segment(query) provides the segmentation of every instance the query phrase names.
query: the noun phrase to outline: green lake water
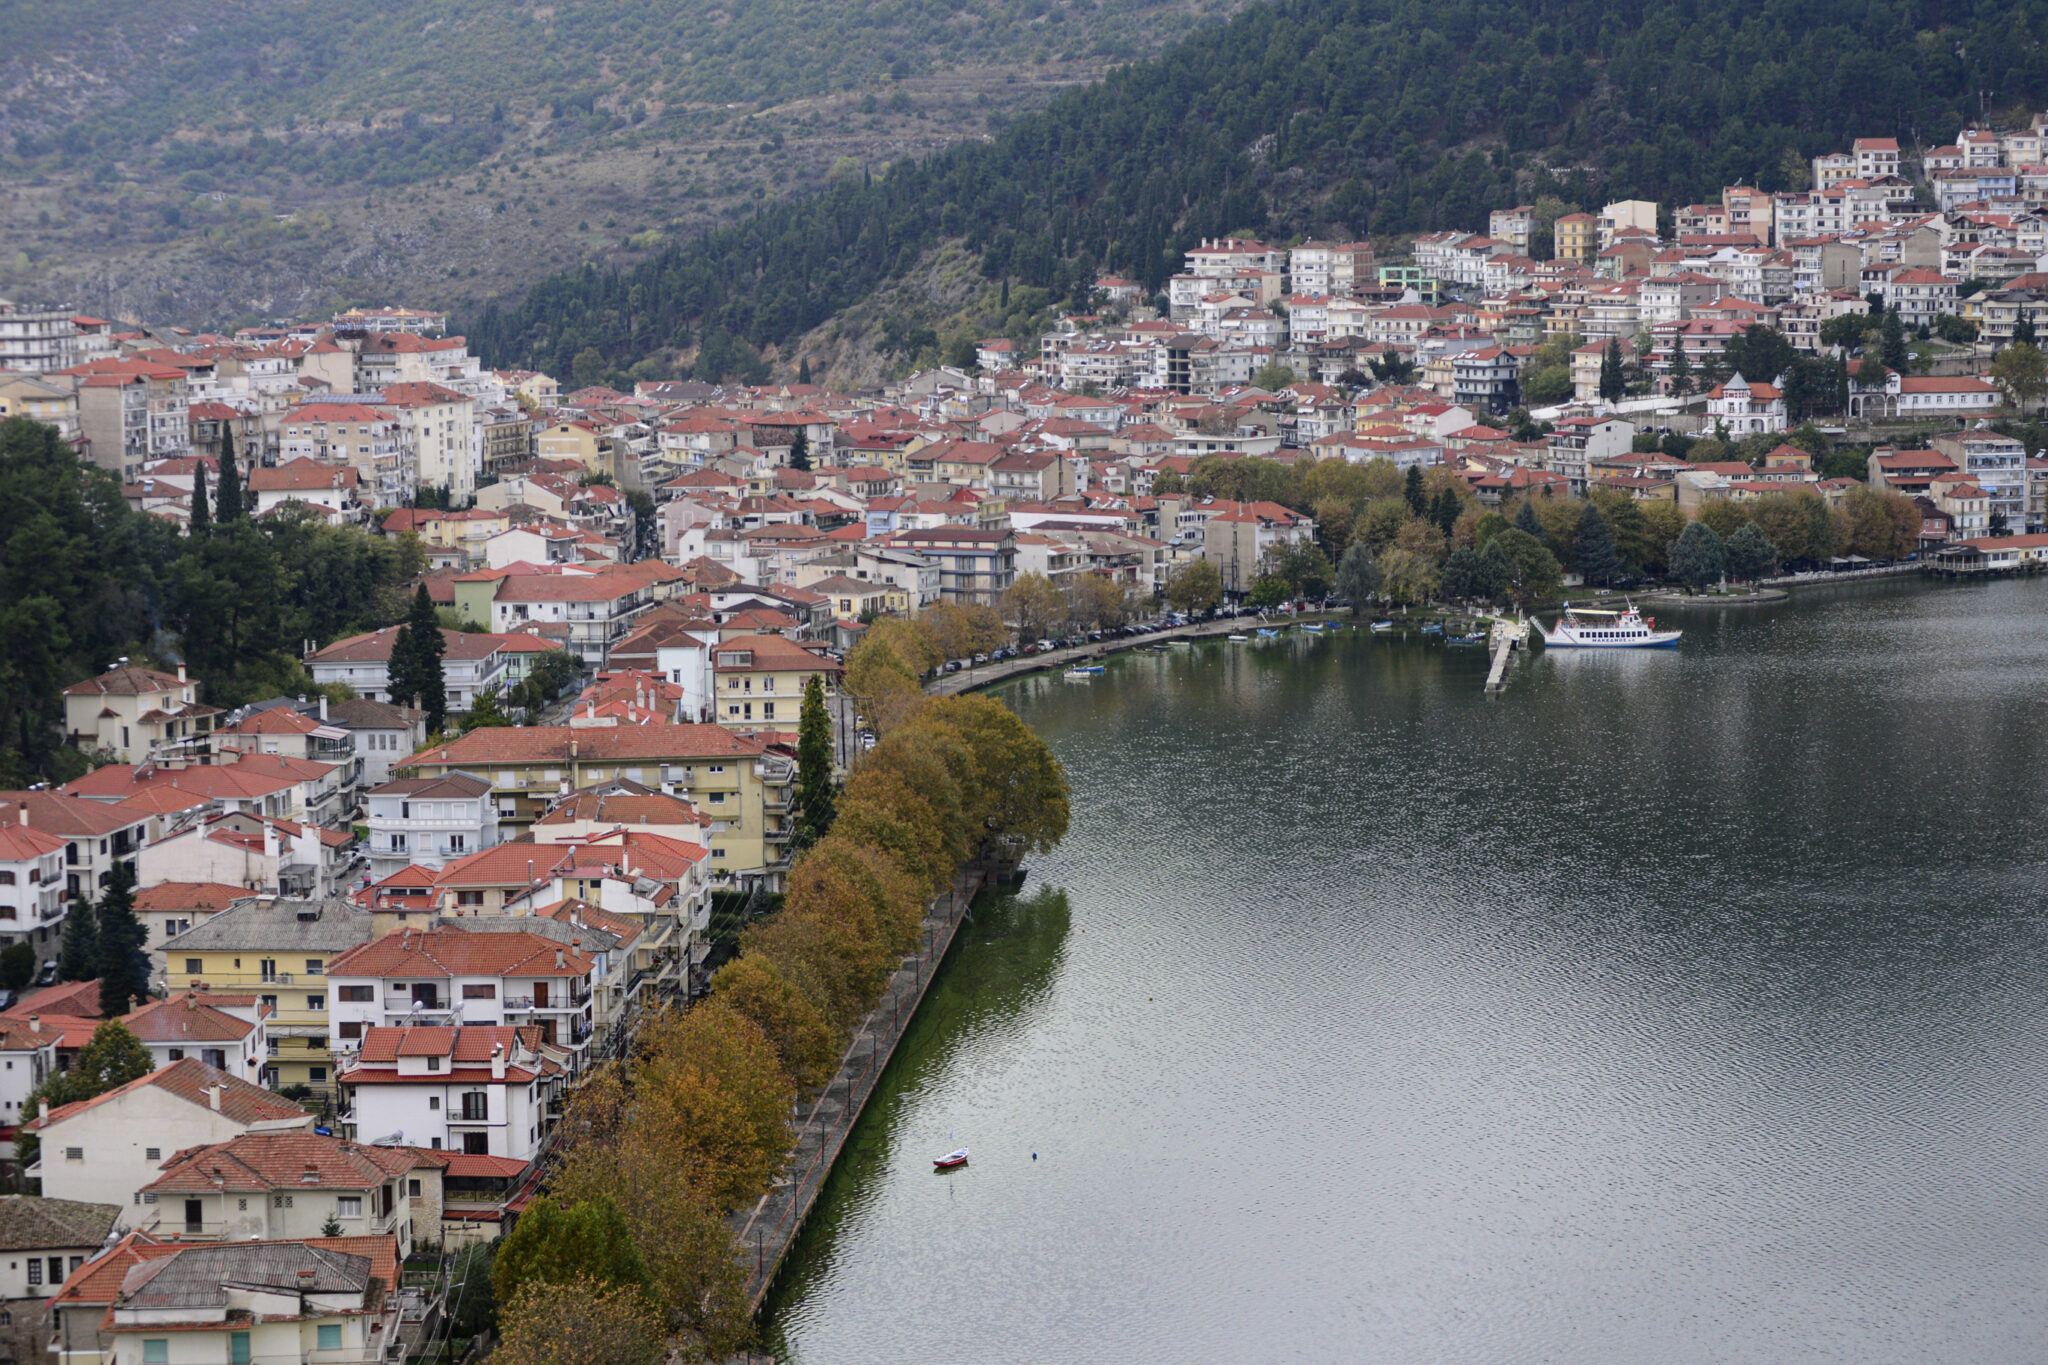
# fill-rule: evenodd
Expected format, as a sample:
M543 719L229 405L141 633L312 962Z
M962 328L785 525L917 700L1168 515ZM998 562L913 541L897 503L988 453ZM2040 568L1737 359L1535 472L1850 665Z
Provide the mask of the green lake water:
M1122 657L1087 684L1043 674L997 690L1056 749L1074 781L1073 830L1017 896L986 897L954 948L770 1300L768 1342L801 1365L871 1362L1285 1361L2036 1362L2048 1358L2048 827L2048 585L2018 581L1961 587L1895 582L1812 592L1780 607L1669 612L1688 632L1677 651L1540 654L1512 665L1506 694L1485 698L1482 652L1360 633ZM935 1176L929 1158L967 1143L968 1169Z

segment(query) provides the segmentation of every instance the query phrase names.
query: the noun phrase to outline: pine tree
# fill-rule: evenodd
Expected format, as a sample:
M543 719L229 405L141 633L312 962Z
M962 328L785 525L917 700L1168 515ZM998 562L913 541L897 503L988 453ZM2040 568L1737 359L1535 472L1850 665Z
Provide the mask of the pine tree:
M193 539L204 539L211 529L211 512L209 506L209 497L204 468L201 464L195 470L193 491L191 497L188 530Z
M127 1012L134 1002L147 998L148 961L144 946L147 934L134 912L134 877L126 863L116 862L97 913L97 953L101 1016L112 1020Z
M82 898L74 899L66 918L59 958L59 976L62 981L71 982L91 979L98 974L98 952L95 917L91 905Z
M2035 323L2030 315L2023 312L2015 324L2011 343L2036 344L2037 340Z
M799 721L797 793L797 839L800 847L813 845L829 831L834 815L834 801L831 724L820 677L814 674L807 683Z
M1428 506L1421 469L1419 465L1411 465L1407 472L1405 482L1405 497L1413 515L1424 516Z
M1693 390L1693 374L1690 360L1680 337L1674 337L1673 354L1668 371L1672 394L1680 396L1689 395ZM1603 361L1603 379L1604 383L1605 366Z
M1669 569L1672 576L1695 591L1713 582L1721 576L1725 565L1725 547L1717 534L1704 522L1695 520L1687 523L1680 536L1672 542L1668 554Z
M1881 361L1887 368L1902 375L1910 373L1911 357L1906 344L1902 319L1896 309L1886 309L1881 326Z
M1587 583L1607 586L1624 577L1626 571L1610 529L1596 506L1588 501L1579 521L1574 549L1574 560L1581 576Z
M813 384L812 372L807 357L800 359L800 363L797 381L799 385L809 385Z
M806 472L811 470L812 466L807 435L803 430L799 429L791 446L787 465L792 470Z
M221 472L214 520L224 528L244 517L241 479L236 463L234 440L231 427L223 425L220 461Z
M1725 552L1726 568L1731 577L1744 580L1753 580L1764 576L1772 567L1778 558L1776 547L1758 523L1751 521L1744 524L1726 543Z
M398 629L387 668L388 685L394 704L417 707L425 712L426 729L430 734L442 731L446 722L446 697L443 661L445 646L437 614L424 582L416 592L408 618Z
M1542 540L1544 535L1541 522L1531 502L1525 499L1519 506L1513 522L1514 528Z

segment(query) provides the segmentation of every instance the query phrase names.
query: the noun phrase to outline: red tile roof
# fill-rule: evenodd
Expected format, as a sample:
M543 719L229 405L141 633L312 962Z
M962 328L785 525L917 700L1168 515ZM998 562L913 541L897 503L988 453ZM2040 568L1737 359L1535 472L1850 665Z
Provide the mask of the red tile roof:
M246 1125L300 1120L309 1129L313 1118L306 1110L264 1089L191 1058L182 1059L96 1097L53 1108L46 1118L39 1118L23 1125L28 1132L59 1124L89 1110L113 1102L144 1088L155 1088L200 1108L212 1108L207 1092L209 1087L222 1086L219 1112L232 1121Z

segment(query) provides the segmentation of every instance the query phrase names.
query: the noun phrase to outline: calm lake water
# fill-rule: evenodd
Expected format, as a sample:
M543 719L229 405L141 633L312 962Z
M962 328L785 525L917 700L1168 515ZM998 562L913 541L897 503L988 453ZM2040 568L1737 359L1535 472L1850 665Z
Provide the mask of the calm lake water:
M2038 1362L2048 1358L2048 828L2048 583L1824 589L1777 609L1683 611L1680 649L1517 660L1505 696L1484 698L1481 652L1357 635L1124 657L1087 685L1041 676L1000 692L1056 748L1075 785L1072 833L1017 898L991 898L956 948L770 1301L770 1342L797 1362L1305 1361ZM929 1158L965 1142L969 1169L935 1176Z

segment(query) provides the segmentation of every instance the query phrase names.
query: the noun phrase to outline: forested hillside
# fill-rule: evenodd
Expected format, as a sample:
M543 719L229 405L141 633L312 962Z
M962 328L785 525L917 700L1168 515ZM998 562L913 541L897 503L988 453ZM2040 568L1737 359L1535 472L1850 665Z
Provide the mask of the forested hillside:
M1612 197L1700 200L1739 180L1778 190L1802 184L1804 158L1866 135L1936 146L1979 117L1986 91L2005 109L2048 99L2048 0L1971 7L1904 0L1284 0L1254 7L1011 126L990 143L960 146L878 178L842 181L815 198L770 205L748 221L671 248L629 271L581 270L546 280L515 306L487 309L471 333L496 362L535 362L565 374L574 355L593 348L614 365L701 340L743 366L746 346L784 345L910 268L941 239L963 238L988 276L1073 293L1106 266L1159 286L1195 239L1238 231L1351 235L1484 225L1486 210L1548 192L1589 203Z

